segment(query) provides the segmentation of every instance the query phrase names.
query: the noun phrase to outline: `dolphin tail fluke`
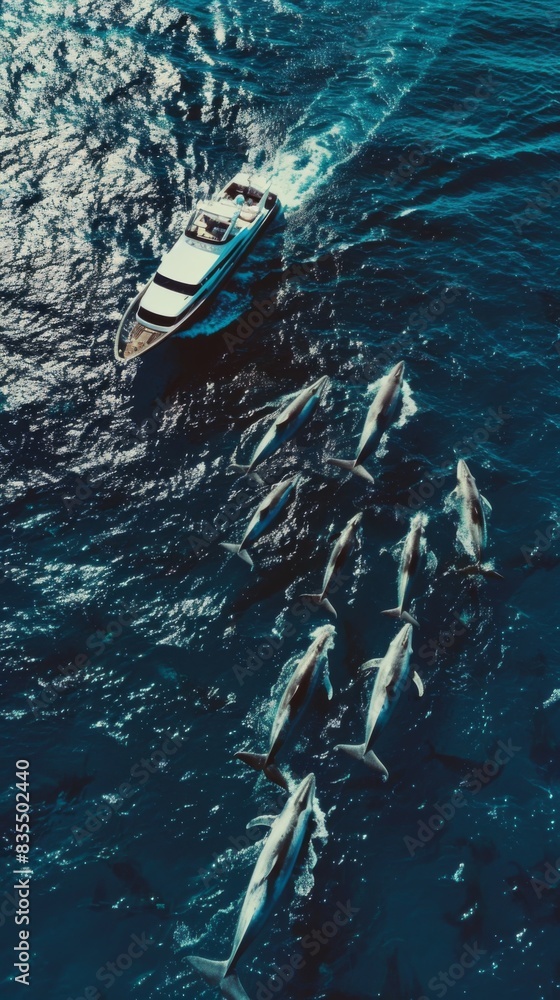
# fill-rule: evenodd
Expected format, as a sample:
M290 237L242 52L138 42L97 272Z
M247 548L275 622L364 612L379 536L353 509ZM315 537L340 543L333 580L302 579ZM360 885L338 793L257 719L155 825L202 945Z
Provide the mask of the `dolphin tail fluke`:
M334 607L331 603L327 598L323 598L321 604L326 611L334 617L337 618L337 613Z
M268 780L278 785L285 790L289 790L287 781L282 773L274 763L268 761L268 756L264 754L257 754L249 752L237 752L234 757L256 770L264 773Z
M267 754L259 754L248 752L238 752L233 756L249 766L258 771L263 771L267 763Z
M248 995L243 988L236 973L231 973L226 975L228 968L228 962L213 961L195 956L188 956L188 960L195 969L200 972L210 985L218 987L224 996L230 1000L249 1000Z
M273 764L269 764L264 769L264 773L269 780L288 792L290 790L286 779L278 767Z
M234 973L227 976L222 983L220 988L223 995L229 1000L250 1000L249 996L244 989L236 973Z
M478 563L458 569L457 572L461 575L481 575L489 579L503 580L504 576L492 569L488 569L484 567L479 563Z
M229 467L240 473L251 478L259 485L264 485L264 481L260 475L252 469L250 465L244 465L231 461Z
M189 962L196 970L200 972L210 985L216 986L220 986L226 974L228 965L228 961L214 961L196 956L187 956Z
M336 610L327 598L320 594L301 594L299 598L311 600L317 605L323 607L325 611L337 618L337 614Z
M364 763L372 770L381 775L383 781L387 780L389 772L385 766L371 749L364 757Z
M338 744L333 748L336 750L341 750L346 753L354 759L363 761L365 752L365 744L353 745Z
M249 472L251 468L249 465L245 465L232 461L230 463L230 468L245 475Z
M374 478L362 465L356 464L355 460L346 460L334 458L329 458L328 462L354 474L374 484Z
M358 464L353 467L352 472L356 475L373 484L375 481L373 476L366 470L364 466Z
M409 612L403 611L400 617L405 622L419 628L420 627L419 623Z
M253 569L254 565L253 561L249 553L238 544L224 542L220 542L221 547L232 553L237 555Z
M477 563L469 566L459 568L455 567L456 572L460 575L481 575L481 569L480 564Z
M384 610L380 613L387 616L397 618L415 626L420 628L418 621L411 616L407 611L402 611L399 607L391 609Z
M341 468L347 471L353 472L355 465L355 460L346 460L329 457L327 460L329 463Z
M496 580L504 580L505 578L503 575L492 569L481 569L482 575L486 578Z
M380 774L385 781L388 776L388 772L386 768L372 750L366 752L366 747L364 744L356 745L350 745L338 744L334 749L343 751L354 759L359 760L366 764L369 768Z

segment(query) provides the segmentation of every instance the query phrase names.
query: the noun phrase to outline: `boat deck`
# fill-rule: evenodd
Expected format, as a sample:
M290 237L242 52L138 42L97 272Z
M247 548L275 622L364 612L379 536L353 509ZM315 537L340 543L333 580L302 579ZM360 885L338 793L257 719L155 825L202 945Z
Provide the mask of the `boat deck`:
M123 352L124 358L129 358L148 347L152 346L160 339L166 336L166 333L152 330L137 322L133 326L128 338Z
M204 278L204 289L201 284L195 287L196 294L191 297L183 311L177 317L177 321L168 329L161 331L150 329L136 318L136 311L150 285L153 278L139 291L128 307L120 322L115 339L115 356L117 361L129 361L155 346L165 338L192 323L199 309L207 300L225 281L269 219L275 214L280 203L276 195L268 192L264 206L265 212L257 212L254 218L250 218L257 205L246 206L246 218L241 211L237 219L238 235L237 247L229 247L221 264L215 268L211 268ZM223 199L232 208L233 195L237 196L238 186L233 183L220 193L217 200ZM185 230L174 246L180 245L183 240L192 243ZM207 242L213 257L221 257L215 252L216 247ZM251 188L250 192L254 199L262 196ZM254 230L247 240L243 234L248 230ZM246 189L239 186L239 193L243 193Z

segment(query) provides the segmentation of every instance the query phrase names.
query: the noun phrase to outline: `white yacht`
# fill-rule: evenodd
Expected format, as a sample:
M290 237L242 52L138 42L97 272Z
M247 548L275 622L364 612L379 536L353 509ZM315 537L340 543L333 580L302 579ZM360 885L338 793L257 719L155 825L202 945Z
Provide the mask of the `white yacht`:
M120 361L127 361L149 350L170 335L184 329L194 321L199 310L224 282L253 242L280 208L280 200L270 190L270 184L251 174L240 172L211 200L200 202L191 213L184 232L163 259L157 271L128 307L119 324L115 341L115 358Z

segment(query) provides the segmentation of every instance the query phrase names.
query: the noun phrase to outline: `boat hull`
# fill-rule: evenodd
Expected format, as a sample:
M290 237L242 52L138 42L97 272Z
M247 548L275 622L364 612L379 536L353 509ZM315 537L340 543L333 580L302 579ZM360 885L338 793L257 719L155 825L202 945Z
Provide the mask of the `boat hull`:
M202 292L171 328L164 330L157 330L147 326L137 319L136 313L150 282L146 285L130 304L120 323L115 340L115 359L121 362L130 361L156 346L174 334L184 332L197 322L203 309L224 285L244 257L271 222L281 212L281 204L278 197L274 195L274 203L257 227L248 234L249 238L243 240L220 269L220 273L208 279ZM127 320L131 320L134 315L132 327L127 336L123 335Z

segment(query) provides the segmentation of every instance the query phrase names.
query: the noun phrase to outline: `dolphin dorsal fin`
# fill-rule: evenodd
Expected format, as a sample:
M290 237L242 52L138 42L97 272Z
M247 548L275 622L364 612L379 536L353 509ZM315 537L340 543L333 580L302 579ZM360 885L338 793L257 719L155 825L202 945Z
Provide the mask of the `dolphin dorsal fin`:
M276 876L280 875L283 867L284 861L282 853L278 853L271 856L268 861L268 865L262 874L262 880L270 879L274 880Z
M303 390L295 394L288 405L279 415L275 422L274 426L279 430L284 429L297 415L301 407L300 398L305 395L306 390Z
M262 520L269 512L274 503L280 501L288 490L293 486L295 479L288 477L284 477L281 481L274 486L269 494L262 502L259 514L259 519ZM282 491L279 487L283 487Z
M259 520L263 520L267 515L271 508L273 503L277 497L277 489L280 484L276 484L272 489L268 495L262 502L259 512Z
M263 501L259 511L259 520L262 520L266 517L270 510L273 502L274 496L272 491Z
M293 418L293 414L290 412L286 412L281 414L279 418L275 421L275 426L277 430L282 430L287 427Z
M251 829L257 826L266 826L271 827L278 816L272 815L263 815L254 818L246 824L246 829Z

